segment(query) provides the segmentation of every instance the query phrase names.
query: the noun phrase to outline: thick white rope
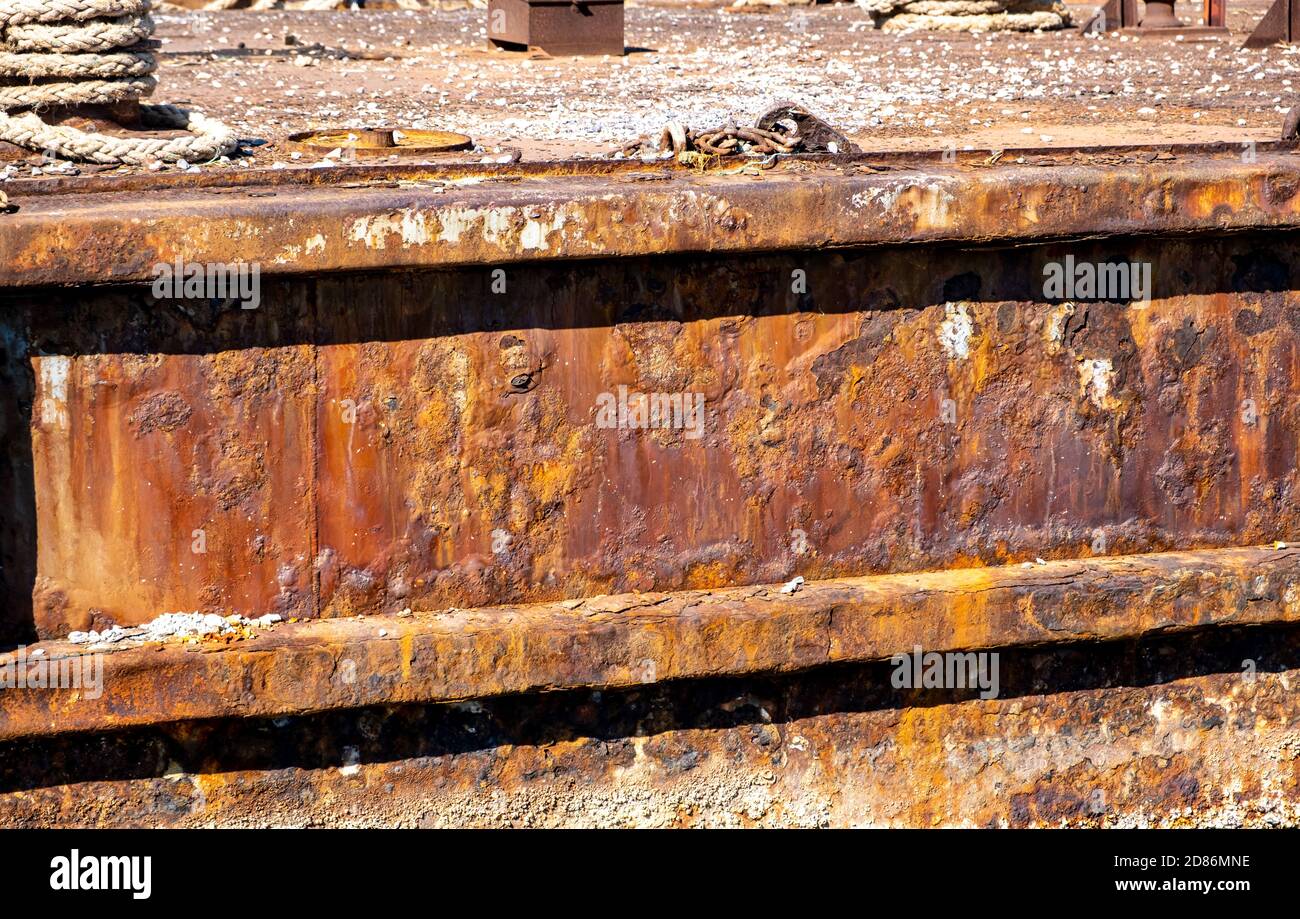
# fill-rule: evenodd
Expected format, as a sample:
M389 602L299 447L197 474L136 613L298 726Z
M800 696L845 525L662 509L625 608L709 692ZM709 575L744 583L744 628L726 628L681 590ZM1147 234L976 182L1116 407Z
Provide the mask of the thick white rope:
M150 128L188 130L191 135L173 138L129 138L89 133L45 123L37 112L50 108L89 104L109 104L146 98L155 90L156 57L147 41L154 30L149 0L0 0L0 140L67 159L104 164L144 165L152 161L201 163L235 151L238 139L234 132L216 120L169 105L140 105L141 119Z

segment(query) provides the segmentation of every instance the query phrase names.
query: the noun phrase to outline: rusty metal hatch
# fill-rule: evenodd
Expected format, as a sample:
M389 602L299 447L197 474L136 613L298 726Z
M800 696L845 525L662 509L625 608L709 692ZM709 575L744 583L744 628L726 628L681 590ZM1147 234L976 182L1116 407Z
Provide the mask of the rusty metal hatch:
M470 149L473 145L472 139L465 135L448 131L405 128L357 128L293 133L287 138L293 147L323 155L338 150L345 156L364 159L393 156L413 156L452 152Z

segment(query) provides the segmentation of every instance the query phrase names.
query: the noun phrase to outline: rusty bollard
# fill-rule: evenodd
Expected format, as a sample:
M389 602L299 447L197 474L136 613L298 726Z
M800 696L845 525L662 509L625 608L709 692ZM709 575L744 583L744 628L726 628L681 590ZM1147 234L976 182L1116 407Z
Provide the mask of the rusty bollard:
M1142 29L1180 28L1183 24L1178 20L1174 10L1176 0L1147 0L1144 9L1144 14L1139 24Z

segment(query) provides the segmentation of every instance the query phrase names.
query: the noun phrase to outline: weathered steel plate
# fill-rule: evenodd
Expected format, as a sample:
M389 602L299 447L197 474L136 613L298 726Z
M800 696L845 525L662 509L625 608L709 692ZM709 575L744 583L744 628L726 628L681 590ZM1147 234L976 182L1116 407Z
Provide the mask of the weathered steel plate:
M39 550L37 625L43 635L85 625L96 612L126 624L178 609L332 615L554 599L628 590L669 590L1030 560L1271 542L1300 532L1295 461L1300 425L1293 395L1300 368L1300 317L1291 288L1300 258L1293 236L1131 239L1007 249L894 248L852 253L510 266L500 295L489 270L339 277L271 287L260 310L225 312L213 332L174 320L175 310L112 293L44 296L34 314L34 472ZM1066 258L1152 264L1151 303L1045 301L1044 264ZM703 407L698 427L677 430L601 427L600 405L624 392L683 394ZM191 534L207 522L217 551L194 555ZM109 470L141 470L126 486Z
M308 344L258 348L258 337L284 334L311 313L304 291L268 285L265 295L276 307L232 314L206 301L155 301L142 292L65 297L56 302L19 297L4 320L27 328L29 353L13 357L30 362L31 436L36 520L12 518L12 524L36 535L35 621L41 634L150 619L162 612L225 609L278 611L287 616L314 612L312 464L314 413L312 352Z

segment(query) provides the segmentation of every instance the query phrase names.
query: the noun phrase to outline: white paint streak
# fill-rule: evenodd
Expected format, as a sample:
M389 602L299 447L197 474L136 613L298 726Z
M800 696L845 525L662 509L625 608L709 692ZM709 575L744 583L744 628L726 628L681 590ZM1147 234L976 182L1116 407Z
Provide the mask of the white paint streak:
M363 217L354 221L349 236L352 241L362 242L370 249L386 249L387 224L388 218Z
M533 250L531 249L544 250L548 248L547 239L550 233L561 230L566 221L566 216L562 213L556 213L549 222L543 220L531 219L526 223L520 237L520 244L523 249Z
M913 217L921 226L947 226L950 206L956 199L945 182L931 181L922 184L909 180L902 180L875 187L868 188L854 194L851 199L852 207L859 210L872 205L879 212L893 211L901 204L910 205Z
M40 419L43 425L64 430L69 426L69 416L67 408L68 384L72 360L70 356L58 355L48 355L38 359L41 399Z
M403 244L407 246L414 245L422 245L430 241L430 235L425 224L425 214L417 211L404 211L402 215L400 228Z
M452 208L439 211L440 231L437 239L441 242L456 244L466 232L472 231L476 225L480 227L479 232L485 241L495 243L508 231L515 218L515 208L511 207L493 208Z
M973 323L968 313L967 304L962 302L948 304L946 308L946 317L939 328L939 343L950 358L961 359L968 357L970 349L970 340L973 334Z

